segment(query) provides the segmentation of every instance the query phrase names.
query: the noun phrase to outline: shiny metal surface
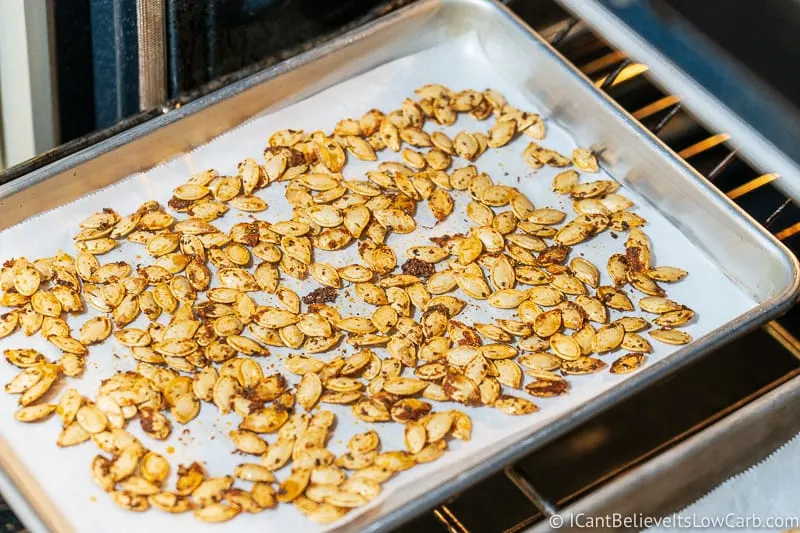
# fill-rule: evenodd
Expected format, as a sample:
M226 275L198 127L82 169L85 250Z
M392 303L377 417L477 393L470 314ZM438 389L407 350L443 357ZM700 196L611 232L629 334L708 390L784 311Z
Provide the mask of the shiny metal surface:
M678 511L706 494L719 483L761 461L800 431L800 420L796 415L800 406L800 375L646 463L628 472L558 513L566 525L576 522L571 516L593 517L616 513L629 516L637 515L655 517ZM532 533L553 531L545 520L526 530ZM570 531L579 529L565 526L561 530Z
M465 462L461 473L434 475L414 492L395 493L379 508L342 527L340 531L382 531L395 526L527 454L672 371L786 310L798 298L798 263L786 249L622 109L503 6L487 0L424 0L312 51L275 66L95 146L0 187L0 229L63 204L138 171L144 170L186 151L264 111L279 108L385 62L473 31L477 32L487 54L518 81L548 112L548 117L567 127L579 143L592 146L602 157L607 168L620 181L644 195L718 265L721 273L734 279L759 303L755 309L639 373L621 386L565 417L500 448L488 461ZM39 500L28 497L37 513L47 515Z
M152 108L162 104L167 98L167 62L166 39L166 22L167 18L164 0L137 0L136 6L137 12L137 24L139 87L139 109L144 110Z
M594 29L616 48L631 54L634 58L650 67L650 76L669 93L679 96L695 115L711 129L728 132L732 135L734 144L743 157L762 170L775 172L782 177L775 184L795 200L800 200L800 168L797 161L788 155L755 128L751 122L742 118L728 107L712 92L678 66L649 41L633 30L602 2L597 0L556 0ZM769 116L767 109L761 109L759 100L771 102L777 98L767 87L753 81L747 85L750 89L751 106L747 111L762 111L761 115L748 118L764 120ZM793 130L796 135L798 125L789 123L787 132ZM790 145L794 140L791 133L787 133L784 137ZM624 8L624 5L616 5L612 8ZM697 46L708 43L697 41ZM776 113L777 121L782 118Z

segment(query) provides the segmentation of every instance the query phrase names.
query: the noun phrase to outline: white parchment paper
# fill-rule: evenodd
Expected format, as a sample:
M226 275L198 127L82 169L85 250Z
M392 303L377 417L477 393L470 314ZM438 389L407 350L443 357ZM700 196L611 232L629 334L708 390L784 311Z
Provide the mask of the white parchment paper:
M668 516L658 518L659 524L648 529L645 533L664 533L673 531L715 533L729 532L786 531L796 527L800 522L795 496L800 488L800 435L795 435L792 439L759 463L723 482L702 498L680 511Z
M236 163L248 157L259 159L270 133L281 128L330 131L341 117L359 117L370 108L396 109L416 87L429 83L443 83L455 90L492 87L503 92L514 106L548 115L491 66L475 35L391 62L289 107L258 118L185 155L149 171L129 177L108 188L0 233L0 258L51 256L61 249L74 253L71 237L84 216L108 206L123 215L134 211L144 200L155 199L165 205L173 188L197 171L213 167L223 174L236 174ZM139 515L118 509L90 479L89 462L98 451L92 443L61 450L54 443L61 426L57 416L41 424L24 425L12 419L17 400L4 394L0 403L0 435L75 531L129 533L164 531L257 531L262 533L323 530L288 505L256 515L242 515L226 525L201 525L190 514L174 516L155 510ZM699 317L684 330L698 338L753 308L755 303L671 225L631 191L620 190L639 204L638 212L650 222L646 229L654 244L654 263L677 266L691 272L686 280L668 288L670 297L693 308ZM459 472L467 458L488 453L514 434L533 431L631 377L606 373L568 377L572 387L569 395L551 399L534 399L541 409L536 414L514 418L487 407L467 408L474 424L471 442L452 441L448 452L438 462L419 466L390 480L373 506L392 493L415 494L434 471L447 468ZM248 458L235 454L226 433L237 424L236 416L220 417L215 409L204 405L200 415L185 429L176 425L168 442L157 442L143 435L134 420L129 427L148 447L166 455L173 465L203 460L210 475L225 475ZM571 212L570 202L549 191L555 169L530 170L520 158L529 138L523 136L506 147L484 153L475 165L498 182L518 187L539 207L557 207ZM111 342L92 348L85 377L68 383L93 398L100 380L116 370L135 367L126 349ZM444 224L436 225L425 204L419 205L418 231L408 236L391 236L389 242L402 258L406 247L427 242L427 237L456 233L469 227L464 212L466 194L457 194L457 210ZM368 430L368 425L353 419L347 407L325 406L339 415L337 428L328 448L340 453L352 434ZM623 250L624 235L616 239L606 232L580 247L581 254L602 267L610 254ZM271 207L258 217L271 221L287 219L291 214L283 196L282 184L260 191ZM59 356L55 348L37 336L26 338L20 333L0 341L0 349L26 347L38 349L54 360ZM487 322L513 313L470 304L458 318L467 322ZM126 244L99 259L104 263L114 261L147 262L142 246ZM568 155L575 146L566 132L553 124L549 124L545 145ZM402 425L386 424L379 426L384 451L403 449ZM354 246L339 254L319 254L317 259L339 266L358 261ZM444 128L451 136L463 129L486 131L493 121L479 122L463 116L453 128ZM282 360L289 350L273 349L270 357L261 359L265 374L282 370ZM342 294L336 302L343 315L369 312ZM347 178L361 178L370 165L351 159L344 171ZM215 225L224 230L248 218L233 209ZM650 366L675 350L653 341L655 352L647 358ZM285 284L305 295L315 284L290 279ZM6 363L0 365L0 380L5 384L17 371ZM70 318L74 331L91 315ZM399 160L398 154L388 153L381 160ZM623 352L602 357L610 363ZM437 410L460 406L445 404L434 406ZM600 173L582 179L604 179ZM605 272L601 284L610 283ZM259 300L270 304L270 296ZM512 392L526 397L524 390Z

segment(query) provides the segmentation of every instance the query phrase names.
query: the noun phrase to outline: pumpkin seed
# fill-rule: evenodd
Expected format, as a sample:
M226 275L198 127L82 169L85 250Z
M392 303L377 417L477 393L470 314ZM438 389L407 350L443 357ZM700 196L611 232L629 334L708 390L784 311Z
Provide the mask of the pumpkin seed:
M622 374L631 372L642 366L645 360L645 356L640 353L630 353L620 357L612 363L610 370L611 373L616 374Z
M41 404L32 405L19 408L14 414L15 419L22 422L36 422L45 419L55 411L56 411L57 406L54 404L41 403Z
M663 297L657 296L648 296L639 300L639 307L644 311L657 314L664 314L670 312L678 311L682 309L681 305L673 301Z
M503 395L494 402L494 407L509 415L523 415L532 413L538 410L538 407L530 401L523 398L515 397L507 395Z
M569 383L564 379L556 377L556 379L539 379L526 385L525 390L531 395L537 397L548 398L563 395L569 390Z
M536 304L547 307L552 307L557 305L563 301L564 297L563 293L556 288L544 286L537 286L527 291L527 296Z
M229 521L240 513L240 507L236 505L221 503L211 503L194 510L195 517L204 522L208 522L215 523Z
M596 372L604 368L607 366L605 362L599 359L584 356L574 360L564 361L561 366L562 373L567 374L587 374Z
M656 281L669 282L676 282L682 280L688 275L687 271L675 267L665 266L657 267L651 269L646 272L647 276Z
M303 376L299 384L296 392L297 400L306 411L310 411L319 400L322 393L322 383L318 374L310 372L306 372Z
M621 325L614 323L602 327L596 331L594 338L593 345L594 350L600 353L611 351L619 347L623 340L625 332Z
M572 153L572 158L575 165L581 170L585 172L599 172L599 166L595 155L589 150L581 148L575 148Z
M573 170L567 170L559 173L554 177L552 187L554 192L561 194L569 194L579 181L579 173Z
M641 272L629 270L627 274L627 279L634 288L645 294L653 296L662 296L666 293L662 288L658 286L656 282L651 279L645 274Z
M662 314L654 320L655 324L662 327L676 327L684 325L694 318L695 314L691 309L684 307L674 311L670 311Z
M543 338L549 337L560 330L562 323L561 309L554 309L538 314L534 320L533 325L534 331L538 337Z
M648 334L662 343L674 345L682 345L687 344L692 341L692 337L689 334L679 330L662 328L662 329L649 331Z
M515 289L502 289L496 291L489 295L488 300L489 305L502 309L512 309L518 307L528 296L527 292Z
M581 347L573 338L559 333L555 333L549 337L550 347L560 358L567 360L574 360L581 356Z

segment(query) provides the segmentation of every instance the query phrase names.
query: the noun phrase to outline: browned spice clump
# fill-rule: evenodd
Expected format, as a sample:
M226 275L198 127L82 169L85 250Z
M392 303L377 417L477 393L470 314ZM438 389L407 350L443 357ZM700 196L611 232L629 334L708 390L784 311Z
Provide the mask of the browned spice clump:
M154 433L154 411L152 408L144 406L139 410L140 416L140 422L143 430L148 433Z
M245 225L244 229L245 229L244 235L241 237L241 241L246 244L252 247L256 246L259 242L260 238L260 232L259 227L257 223L250 223Z
M415 421L421 419L432 410L432 404L425 402L403 402L401 401L396 403L392 410L392 415L395 420L406 422L411 420Z
M287 168L289 168L308 163L305 155L301 152L293 148L287 147L268 147L265 151L265 156L268 152L271 156L275 156L281 154L285 156L287 160Z
M302 298L303 303L307 305L316 304L323 304L329 302L333 302L336 300L337 292L333 287L321 287L314 290L310 293Z
M452 339L460 346L482 346L482 340L478 333L470 328L466 327L462 322L451 320L449 323L461 329L461 337Z
M168 201L169 207L179 212L183 212L187 210L191 206L192 206L194 202L189 200L182 200L174 196Z
M543 398L558 396L566 393L569 388L569 383L565 380L539 380L529 384L525 387L527 392L533 396L538 397L545 397Z
M414 258L413 258L406 261L401 268L403 273L413 275L425 279L427 279L435 273L435 267L433 264Z
M633 246L629 247L626 247L626 252L625 259L628 266L631 270L638 271L642 271L647 270L647 266L642 263L641 256L641 249L637 246Z
M570 251L570 248L562 245L555 245L547 248L540 253L537 259L538 263L543 266L545 265L558 264L564 263Z

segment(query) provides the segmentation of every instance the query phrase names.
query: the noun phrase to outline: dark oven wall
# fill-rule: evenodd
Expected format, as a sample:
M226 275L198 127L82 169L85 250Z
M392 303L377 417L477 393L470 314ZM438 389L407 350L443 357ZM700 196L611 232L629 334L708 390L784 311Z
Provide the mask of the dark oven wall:
M111 127L143 111L140 101L139 86L140 70L137 5L145 1L161 8L165 30L166 76L166 102L186 101L302 50L351 27L412 1L408 0L113 0L53 0L53 16L56 72L58 81L59 125L60 141L64 143L98 130Z

